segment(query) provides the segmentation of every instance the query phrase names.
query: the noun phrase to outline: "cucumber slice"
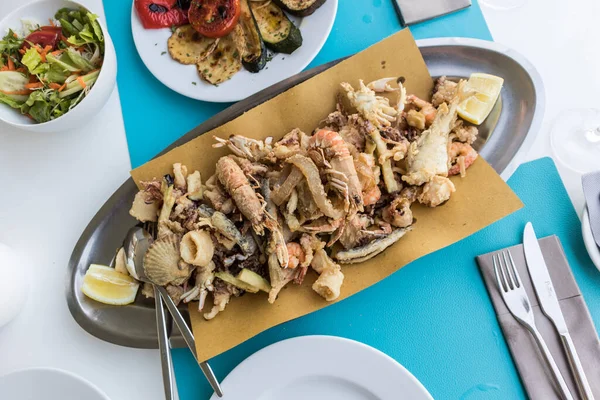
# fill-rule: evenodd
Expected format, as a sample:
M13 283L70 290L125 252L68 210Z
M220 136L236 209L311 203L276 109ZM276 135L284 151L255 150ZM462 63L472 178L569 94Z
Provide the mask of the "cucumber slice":
M237 279L246 283L247 284L257 288L267 293L269 293L271 289L270 283L264 278L258 274L250 270L243 268L238 275Z
M248 292L256 293L260 290L258 288L248 284L246 282L242 281L235 277L231 274L227 272L216 272L214 276L228 283Z
M65 89L59 93L59 98L63 98L83 90L83 88L78 80L74 80L66 85ZM97 70L89 73L81 77L86 85L87 86L91 86L97 79L100 72L101 71Z
M29 79L23 74L19 72L13 71L2 71L0 74L0 91L4 93L9 97L16 101L23 102L28 99L28 95L7 94L5 93L17 92L25 89L25 85L29 83Z

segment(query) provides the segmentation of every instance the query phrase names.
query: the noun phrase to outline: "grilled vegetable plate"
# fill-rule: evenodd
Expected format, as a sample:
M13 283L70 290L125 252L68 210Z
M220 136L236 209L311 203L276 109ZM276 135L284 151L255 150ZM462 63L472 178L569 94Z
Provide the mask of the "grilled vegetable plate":
M302 35L300 31L280 8L273 2L268 0L265 2L250 2L251 8L263 40L268 48L276 52L281 53L291 54L302 45Z
M158 0L153 3L183 10L188 9L191 22L175 25L174 33L170 28L154 29L145 29L135 6L132 6L131 23L134 42L142 61L154 76L170 89L194 99L216 102L232 102L240 100L300 72L306 68L319 51L329 35L337 9L338 0L328 0L309 18L298 18L284 10L271 0L255 1L239 0L239 13L238 20L231 32L218 38L210 38L194 29L199 35L195 35L190 27L195 17L191 17L196 4L210 5L219 4L216 0ZM265 9L258 9L261 4Z

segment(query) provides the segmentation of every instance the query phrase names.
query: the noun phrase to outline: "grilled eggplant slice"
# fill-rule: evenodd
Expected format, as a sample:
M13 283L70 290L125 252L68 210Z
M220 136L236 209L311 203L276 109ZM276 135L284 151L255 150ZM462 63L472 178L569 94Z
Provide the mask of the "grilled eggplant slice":
M304 17L310 15L316 11L320 6L324 4L326 0L272 0L277 4L286 11L295 16Z
M248 0L240 0L241 12L239 19L238 24L232 33L237 36L236 40L238 47L242 49L242 63L245 69L254 73L258 72L265 67L267 60L267 55L266 48L260 33L258 26L250 8Z
M227 35L227 36L220 38L216 47L209 56L196 64L197 69L199 74L202 79L214 85L219 84L228 80L240 70L242 66L241 53L234 40L232 34Z
M302 45L302 36L300 31L290 20L282 10L274 3L267 0L268 3L262 2L250 2L251 8L259 29L261 35L267 47L276 52L290 54Z

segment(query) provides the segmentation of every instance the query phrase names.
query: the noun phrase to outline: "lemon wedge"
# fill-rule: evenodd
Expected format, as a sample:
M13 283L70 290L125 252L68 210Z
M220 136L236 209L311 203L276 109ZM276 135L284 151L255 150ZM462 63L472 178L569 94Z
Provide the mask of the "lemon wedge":
M129 276L119 272L112 268L107 266L92 264L87 271L83 280L82 292L87 296L101 303L112 305L124 305L132 303L135 299L140 284L136 280Z
M496 103L503 85L504 79L500 77L483 73L472 73L466 84L465 92L474 92L474 95L469 97L461 102L458 106L458 115L465 120L479 126L487 117Z

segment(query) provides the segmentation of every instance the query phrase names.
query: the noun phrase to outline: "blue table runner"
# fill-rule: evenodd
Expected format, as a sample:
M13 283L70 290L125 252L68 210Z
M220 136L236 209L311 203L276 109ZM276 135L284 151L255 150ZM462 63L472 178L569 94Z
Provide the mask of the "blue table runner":
M531 220L540 236L555 234L559 236L595 323L600 323L600 277L588 258L581 239L579 221L551 159L542 159L521 167L508 182L525 204L525 208L463 241L416 261L379 283L348 299L312 314L271 329L210 361L219 379L223 379L234 367L254 352L277 341L302 335L325 334L351 338L378 348L403 364L424 384L436 399L522 399L526 398L474 260L475 256L520 242L522 229L526 221ZM203 102L189 99L170 90L153 77L143 64L136 51L131 34L131 2L119 0L104 0L109 31L116 47L118 58L118 83L132 167L141 165L182 135L229 105ZM391 0L340 0L338 12L330 37L308 68L357 52L402 29ZM492 39L478 4L475 0L471 8L410 27L415 39L455 36ZM188 350L175 349L173 355L180 398L184 400L208 399L212 392Z

